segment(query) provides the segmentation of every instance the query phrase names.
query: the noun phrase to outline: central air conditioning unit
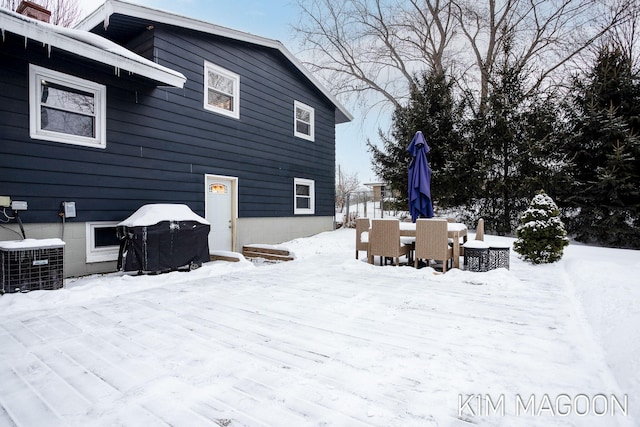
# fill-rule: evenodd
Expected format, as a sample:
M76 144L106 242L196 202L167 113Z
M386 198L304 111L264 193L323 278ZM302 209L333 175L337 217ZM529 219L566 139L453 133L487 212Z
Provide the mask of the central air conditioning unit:
M27 239L19 241L6 241L0 242L0 293L26 292L36 290L52 290L62 288L64 284L64 250L65 242L59 239Z

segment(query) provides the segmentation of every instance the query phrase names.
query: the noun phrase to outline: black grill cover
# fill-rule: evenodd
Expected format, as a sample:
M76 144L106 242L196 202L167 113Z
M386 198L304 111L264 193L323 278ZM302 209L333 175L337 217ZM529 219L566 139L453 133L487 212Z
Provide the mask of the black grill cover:
M211 226L204 220L179 220L173 219L159 222L152 225L139 225L133 226L121 225L117 226L118 236L121 241L118 263L118 269L123 271L158 272L170 271L182 268L194 268L210 260L208 244L208 236Z

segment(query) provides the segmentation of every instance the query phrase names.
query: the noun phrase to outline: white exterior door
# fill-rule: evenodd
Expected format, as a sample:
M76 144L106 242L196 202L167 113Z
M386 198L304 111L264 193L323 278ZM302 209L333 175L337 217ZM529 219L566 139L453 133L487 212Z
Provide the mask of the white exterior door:
M208 241L210 251L232 251L234 235L237 179L235 178L206 175L205 183L206 181L205 195L206 199L205 210L205 216L211 225Z

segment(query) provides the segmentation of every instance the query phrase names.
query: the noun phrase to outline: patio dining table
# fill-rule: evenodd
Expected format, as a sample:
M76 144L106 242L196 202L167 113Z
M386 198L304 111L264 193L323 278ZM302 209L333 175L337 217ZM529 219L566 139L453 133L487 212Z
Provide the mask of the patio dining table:
M453 240L453 268L459 268L460 248L460 238L463 238L463 243L467 241L467 228L465 224L461 223L448 222L447 226L448 232L448 237ZM412 222L400 222L400 236L406 236L415 237L416 233L416 224Z

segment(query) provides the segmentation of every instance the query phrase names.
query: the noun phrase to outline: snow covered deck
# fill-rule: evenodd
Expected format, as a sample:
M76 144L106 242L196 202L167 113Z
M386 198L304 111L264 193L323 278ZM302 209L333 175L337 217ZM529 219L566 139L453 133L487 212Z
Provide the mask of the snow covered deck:
M633 426L633 415L578 416L572 412L567 416L538 411L544 398L606 395L622 399L629 391L621 389L575 295L567 264L532 267L512 257L511 269L477 273L455 270L439 276L430 269L384 268L353 259L354 233L349 229L287 243L298 255L297 261L257 267L248 262L212 263L192 272L136 277L119 275L82 279L62 290L0 296L0 425L37 426L77 425L270 426L328 425L333 426L552 426ZM515 412L518 395L525 403L532 395L536 406L526 414ZM488 402L499 408L502 395L504 413L483 415ZM629 394L628 406L638 405L638 395Z

